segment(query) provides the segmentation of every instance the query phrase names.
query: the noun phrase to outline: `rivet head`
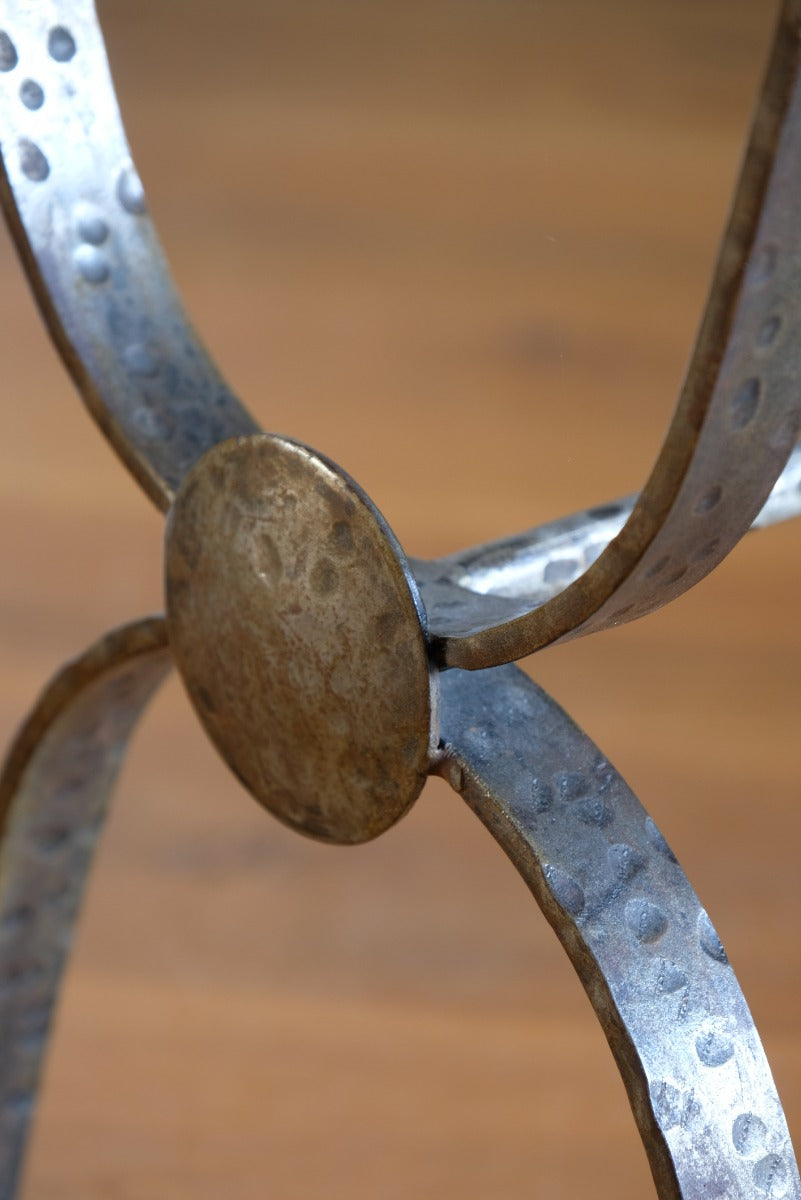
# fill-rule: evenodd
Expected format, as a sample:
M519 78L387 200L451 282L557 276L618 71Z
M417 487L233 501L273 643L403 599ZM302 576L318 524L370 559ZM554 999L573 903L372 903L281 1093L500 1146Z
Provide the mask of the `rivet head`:
M356 484L340 469L303 445L268 434L223 442L207 453L186 477L168 517L166 541L166 593L170 637L178 667L201 722L226 761L258 801L295 829L328 842L364 842L387 829L407 811L421 790L431 760L433 700L422 606L402 551L380 514Z

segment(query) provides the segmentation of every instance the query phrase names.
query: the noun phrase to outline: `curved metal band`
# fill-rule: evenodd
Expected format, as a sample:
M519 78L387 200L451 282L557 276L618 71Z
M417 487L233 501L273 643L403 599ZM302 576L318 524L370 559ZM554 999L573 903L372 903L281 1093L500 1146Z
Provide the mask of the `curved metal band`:
M143 709L171 666L164 619L153 618L115 630L59 672L43 693L14 742L0 777L0 1194L8 1200L14 1196L55 1001L93 852L130 736Z
M118 111L101 34L91 0L5 0L0 17L0 189L7 216L42 313L59 350L91 412L123 461L159 507L166 509L178 484L194 461L219 440L256 431L256 423L233 396L189 324L146 209L145 196L130 155Z
M612 1048L630 1097L661 1200L688 1200L717 1194L740 1200L760 1195L801 1198L801 1186L784 1117L756 1030L719 939L664 839L626 785L593 744L549 697L513 666L478 674L451 671L442 678L444 752L437 769L460 792L500 844L528 884L571 958ZM0 780L3 819L0 865L0 1185L9 1200L14 1195L55 997L95 842L133 726L171 664L163 620L153 618L111 633L51 682L17 738Z
M517 865L566 948L597 1012L622 1071L661 1197L801 1195L801 1186L780 1104L752 1021L717 936L668 847L624 783L562 711L514 668L476 677L453 672L443 680L443 725L447 746L439 768L465 797ZM191 463L216 442L257 428L226 387L186 321L149 219L121 128L95 13L87 0L7 0L0 30L0 113L4 203L51 333L96 419L148 494L165 509ZM549 642L634 618L666 602L706 574L731 548L755 518L795 441L801 412L795 383L801 364L801 249L792 204L801 176L801 92L797 86L801 0L786 0L774 54L704 322L678 411L653 474L625 525L585 573L552 601L516 619L485 609L448 633L449 608L433 595L431 616L444 664L479 667L526 653ZM0 1177L6 1195L13 1191L57 984L96 832L135 720L170 664L163 624L155 619L112 634L56 678L23 728L0 783L3 840L0 856Z
M553 599L520 617L487 628L480 618L457 633L441 633L438 656L445 665L474 669L516 659L548 644L632 620L664 605L707 575L735 545L756 518L795 443L801 423L801 305L801 229L796 201L801 185L801 0L785 0L767 73L707 305L679 403L655 467L625 526L584 574ZM432 633L438 633L436 613L430 613Z
M570 957L603 1028L623 1078L661 1200L699 1200L712 1196L743 1200L764 1196L801 1197L801 1185L782 1108L752 1018L718 936L664 838L620 776L556 703L513 666L480 673L448 672L442 678L443 759L439 769L492 833L525 880Z
M756 517L795 440L801 414L801 394L794 383L801 368L801 310L794 300L801 288L801 244L792 200L801 185L801 95L797 78L801 0L787 0L706 313L679 406L653 473L637 503L614 507L626 521L605 521L604 540L592 513L583 531L569 518L573 543L587 541L579 555L565 558L562 524L545 528L558 539L550 555L547 537L534 536L544 587L530 586L520 574L521 538L510 538L433 563L418 564L437 656L444 665L478 668L517 658L553 641L631 620L667 602L702 578L729 552ZM0 33L0 191L19 249L51 333L89 408L123 460L158 505L166 509L189 466L215 443L259 428L230 391L186 319L150 219L120 121L101 36L91 0L48 0L36 5L8 0ZM494 577L515 575L515 591L474 585L469 565L476 557L492 559Z
M618 535L636 506L636 494L564 517L515 536L476 546L436 560L410 560L428 612L435 613L440 635L457 632L479 617L481 625L512 619L530 610L531 604L541 605L554 598L593 564L613 538ZM750 528L756 530L801 515L801 446L796 446L779 478Z

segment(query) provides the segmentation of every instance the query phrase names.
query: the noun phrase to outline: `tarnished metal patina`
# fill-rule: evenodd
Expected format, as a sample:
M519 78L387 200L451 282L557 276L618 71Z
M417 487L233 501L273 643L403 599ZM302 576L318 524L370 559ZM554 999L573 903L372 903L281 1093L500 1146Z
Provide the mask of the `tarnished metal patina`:
M166 547L167 620L155 617L109 635L55 678L22 728L0 782L0 1190L13 1196L58 982L92 849L131 729L170 664L175 661L200 719L225 760L259 801L296 829L328 841L357 842L381 833L412 805L428 772L442 774L464 798L511 858L562 942L599 1017L625 1084L661 1198L801 1196L801 1184L780 1102L753 1022L717 934L666 842L614 768L567 716L510 661L548 644L636 618L669 601L710 572L747 530L799 511L801 455L794 449L801 419L801 0L786 0L711 293L673 423L643 493L437 562L407 561L384 518L347 474L313 449L264 433L232 395L187 322L158 245L117 111L99 27L89 0L7 1L0 17L0 142L4 209L51 333L88 407L130 471L168 517Z
M435 747L432 694L439 680L428 664L424 613L416 584L397 541L369 499L339 468L299 444L265 434L215 446L189 473L169 513L166 544L166 592L171 646L193 704L211 739L242 782L257 799L293 828L325 840L352 844L377 836L403 815L421 792Z

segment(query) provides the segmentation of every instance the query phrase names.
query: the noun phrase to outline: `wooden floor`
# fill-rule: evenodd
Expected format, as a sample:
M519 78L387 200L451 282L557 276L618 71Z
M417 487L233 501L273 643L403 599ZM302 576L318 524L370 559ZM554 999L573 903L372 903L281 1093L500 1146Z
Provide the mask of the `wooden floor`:
M277 0L106 0L101 9L132 144L189 309L240 393L266 427L305 439L343 464L374 497L410 553L435 555L637 489L647 474L672 409L702 302L775 9L763 0ZM157 701L138 735L92 883L59 1017L24 1193L25 1200L432 1200L535 1197L630 1200L652 1194L649 1173L607 1048L559 946L511 868L455 795L433 784L398 828L363 849L335 850L301 840L264 815L217 762L174 680ZM721 932L763 1035L797 1141L801 1136L801 786L801 528L789 524L748 539L714 577L668 609L637 625L546 652L527 664L614 760L666 833ZM4 743L50 672L109 626L160 607L161 519L122 471L84 413L47 341L7 239L0 244L0 734Z

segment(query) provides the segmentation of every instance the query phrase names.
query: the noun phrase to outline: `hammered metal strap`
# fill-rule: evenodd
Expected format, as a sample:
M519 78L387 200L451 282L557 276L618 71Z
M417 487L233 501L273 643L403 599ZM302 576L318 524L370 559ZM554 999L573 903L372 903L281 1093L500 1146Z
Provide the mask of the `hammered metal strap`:
M333 465L285 442L280 454L291 479L274 474L278 439L248 437L207 455L220 440L255 433L255 423L229 391L187 324L153 231L120 124L95 13L87 0L7 0L0 19L0 140L3 198L20 250L54 338L91 410L129 468L159 506L167 509L183 484L168 535L168 596L176 655L195 704L223 752L231 737L268 738L270 727L229 702L228 692L244 681L259 704L270 681L256 658L266 639L261 625L235 664L241 678L227 679L205 660L216 629L215 587L225 612L235 569L254 568L235 593L245 617L265 613L290 685L298 662L316 669L325 686L297 682L299 712L282 755L290 775L304 750L295 728L305 721L310 740L324 721L336 743L337 673L325 655L345 625L330 610L325 643L316 638L322 606L341 601L365 636L366 653L345 663L349 706L373 638L391 646L400 622L413 627L419 659L412 739L392 714L409 706L410 688L401 685L384 726L397 726L414 795L426 766L447 776L493 833L531 888L580 975L619 1064L662 1198L801 1196L799 1178L781 1108L753 1023L717 935L663 838L615 771L558 707L515 668L442 675L442 749L431 752L436 723L436 680L429 679L424 620L400 550L377 512L356 528L352 480L298 537L290 500ZM801 239L793 212L801 182L801 92L797 84L801 0L786 0L766 85L707 310L679 408L653 473L637 503L609 506L526 538L537 550L543 583L566 590L534 599L518 573L512 592L493 575L521 562L519 538L420 568L440 663L474 668L520 656L542 645L642 615L691 586L727 553L756 517L795 442L801 411ZM0 1183L12 1195L54 998L93 842L133 725L171 661L164 622L155 618L110 635L55 679L22 730L0 781ZM605 524L611 541L578 579L562 568L564 541ZM273 769L264 771L266 796L280 786L284 819L320 836L321 802L302 814ZM398 556L405 592L388 569L378 580L375 610L361 599L377 577L362 578L371 554L387 550ZM360 774L365 765L356 751L335 759L335 772ZM201 550L209 522L222 542L208 564ZM359 795L368 820L372 779ZM253 513L234 502L243 486ZM252 476L241 466L259 450ZM337 751L354 740L341 732Z
M129 625L108 635L75 661L61 670L44 692L15 740L0 779L0 1196L10 1200L14 1196L56 997L93 852L128 742L139 716L171 665L164 620L156 618Z
M410 560L428 612L434 613L440 635L460 632L480 612L480 624L487 626L494 620L509 620L528 611L532 604L540 605L554 598L596 561L609 543L618 535L636 506L636 494L581 511L511 537L472 547L436 560ZM801 511L801 446L795 446L785 468L750 528L755 531L799 515Z
M109 73L104 45L91 0L5 0L0 11L0 146L4 176L1 184L6 214L50 332L87 405L121 458L158 506L165 510L188 467L210 446L225 438L254 431L257 425L231 393L188 322L147 210L144 192L130 156Z
M468 613L461 632L441 635L438 653L443 664L474 669L514 660L547 644L633 620L667 603L700 580L720 562L749 528L768 496L795 443L801 423L801 304L801 223L798 216L798 197L801 193L801 0L785 0L767 73L704 317L677 409L655 467L625 526L588 570L555 598L523 616L486 628L479 618L471 629ZM432 634L438 634L436 614L431 614Z
M669 846L627 785L584 733L515 666L479 673L449 672L442 678L442 720L445 757L439 769L492 833L525 880L570 957L605 1032L625 1084L661 1200L699 1200L710 1197L744 1200L761 1197L801 1198L801 1185L784 1116L758 1034L721 942Z
M801 0L786 0L772 60L702 329L676 416L651 478L636 504L603 505L585 518L547 527L556 538L552 555L546 537L534 537L541 586L519 571L527 538L505 538L477 555L492 560L493 577L515 575L515 592L484 585L470 570L478 552L469 550L436 563L414 564L426 599L432 637L442 663L474 668L518 658L550 642L630 620L667 602L703 577L724 557L754 520L796 439L801 400L792 383L801 363L801 313L791 300L801 286L801 252L793 204L801 183L801 106L796 79ZM258 425L231 393L185 316L150 219L119 116L100 30L90 0L7 0L0 20L0 191L19 249L51 333L90 410L127 466L159 506L166 509L190 466L217 441L257 431ZM564 524L578 553L564 555ZM800 498L793 490L790 508L797 512ZM594 515L612 511L612 521Z

